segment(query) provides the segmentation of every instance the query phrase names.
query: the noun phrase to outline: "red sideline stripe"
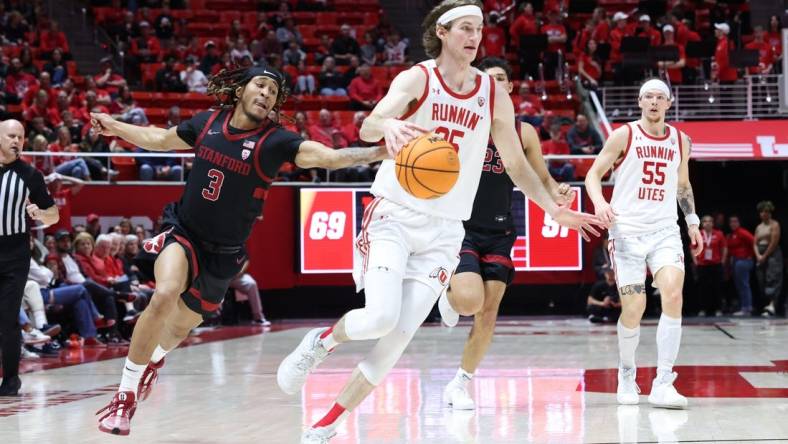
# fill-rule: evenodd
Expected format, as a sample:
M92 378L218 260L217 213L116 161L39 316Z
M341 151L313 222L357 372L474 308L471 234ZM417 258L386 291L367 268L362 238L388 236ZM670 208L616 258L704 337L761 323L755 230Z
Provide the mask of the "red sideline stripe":
M489 254L491 255L485 255L480 258L481 262L486 263L495 263L504 266L508 268L513 268L512 260L508 257L500 255L495 255Z

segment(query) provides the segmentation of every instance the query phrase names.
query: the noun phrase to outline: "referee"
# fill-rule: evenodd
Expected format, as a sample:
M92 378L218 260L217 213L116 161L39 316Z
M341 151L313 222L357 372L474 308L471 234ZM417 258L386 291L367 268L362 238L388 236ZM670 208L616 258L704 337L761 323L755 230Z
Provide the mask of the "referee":
M45 185L42 174L33 167L19 158L25 139L24 128L21 123L15 120L7 120L0 123L0 352L2 356L3 379L0 385L0 396L16 396L22 384L18 374L21 351L21 337L18 317L31 260L29 227L25 212L33 219L50 226L59 220L58 210Z

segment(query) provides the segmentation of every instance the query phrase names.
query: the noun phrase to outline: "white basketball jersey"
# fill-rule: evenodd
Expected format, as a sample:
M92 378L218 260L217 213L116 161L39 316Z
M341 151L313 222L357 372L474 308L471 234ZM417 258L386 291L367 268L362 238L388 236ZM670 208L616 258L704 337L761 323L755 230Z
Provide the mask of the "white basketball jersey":
M428 77L422 97L401 118L441 135L458 149L458 155L460 162L460 170L457 182L447 194L435 199L420 199L412 196L400 185L396 177L394 161L390 159L383 161L371 189L374 195L388 199L399 204L424 213L448 219L465 220L470 218L486 152L493 115L495 86L490 76L472 68L476 73L476 84L470 92L463 94L456 93L448 87L441 76L434 60L429 60L416 65L413 69L422 69Z
M677 203L676 199L679 167L683 157L681 134L676 128L666 124L665 135L661 137L655 137L645 132L638 122L627 123L629 133L627 146L622 156L615 165L615 182L611 204L617 215L615 224L610 228L610 239L636 236L657 231L668 226L675 225L677 221Z

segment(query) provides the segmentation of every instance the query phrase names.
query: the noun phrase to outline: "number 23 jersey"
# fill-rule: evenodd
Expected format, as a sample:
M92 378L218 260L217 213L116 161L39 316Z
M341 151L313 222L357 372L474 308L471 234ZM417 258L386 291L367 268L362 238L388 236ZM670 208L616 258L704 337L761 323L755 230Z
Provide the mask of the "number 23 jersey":
M610 239L639 236L643 234L651 233L675 224L677 220L677 201L678 171L683 157L682 135L680 131L669 125L665 125L665 134L659 138L646 133L638 122L627 122L628 139L626 148L622 155L614 165L615 181L611 205L617 214L615 223L610 230Z
M410 69L422 70L428 78L422 95L400 119L413 123L438 134L455 146L460 162L460 170L458 179L454 186L447 194L435 199L421 199L414 197L402 188L397 179L393 159L383 161L371 189L373 194L426 214L454 220L466 220L470 217L486 153L494 107L495 85L491 77L474 68L475 84L469 92L462 94L452 91L442 77L434 60L426 60Z
M229 123L233 112L231 108L200 113L178 125L177 132L179 137L194 148L195 156L193 165L177 210L180 222L191 232L206 241L224 245L241 245L246 241L257 218L262 215L264 201L275 176L283 163L293 162L303 138L267 120L260 128L247 131L232 128Z

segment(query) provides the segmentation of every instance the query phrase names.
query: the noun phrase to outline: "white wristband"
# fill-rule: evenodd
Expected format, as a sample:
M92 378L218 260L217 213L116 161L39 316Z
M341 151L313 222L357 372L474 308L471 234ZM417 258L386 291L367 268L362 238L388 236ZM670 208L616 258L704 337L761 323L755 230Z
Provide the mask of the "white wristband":
M697 214L693 213L685 216L685 220L688 226L694 225L699 226L700 224L700 220Z

